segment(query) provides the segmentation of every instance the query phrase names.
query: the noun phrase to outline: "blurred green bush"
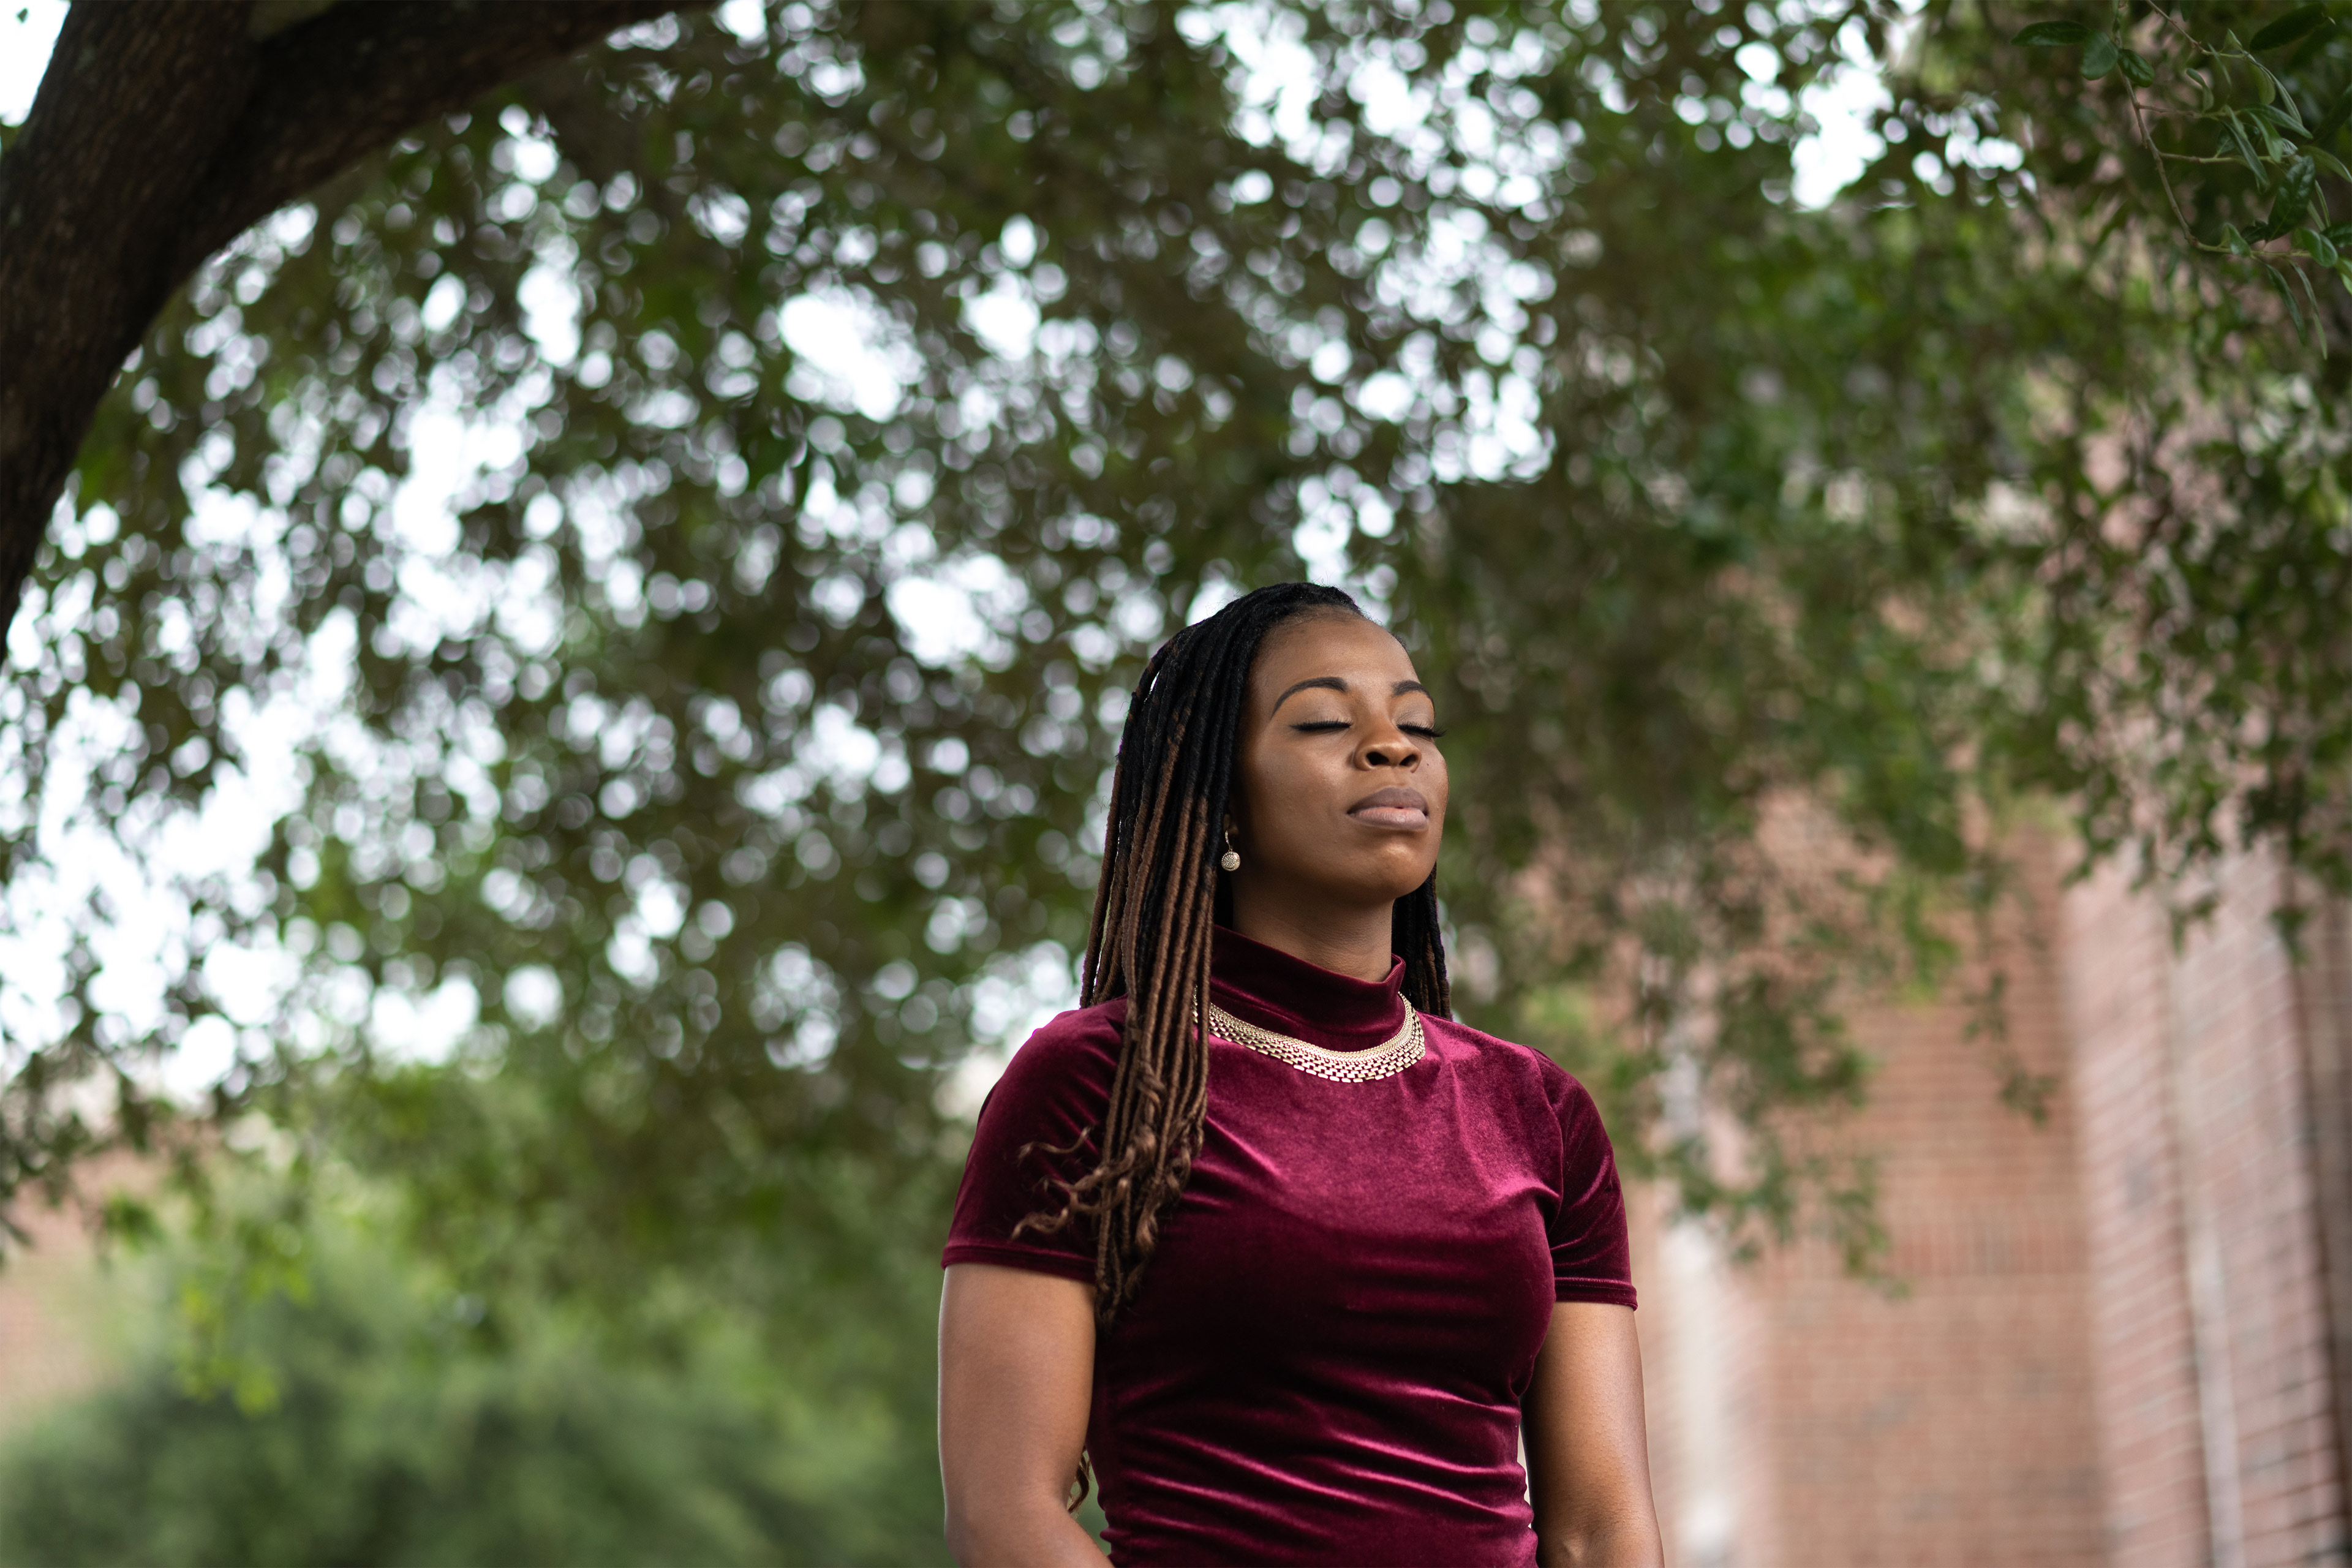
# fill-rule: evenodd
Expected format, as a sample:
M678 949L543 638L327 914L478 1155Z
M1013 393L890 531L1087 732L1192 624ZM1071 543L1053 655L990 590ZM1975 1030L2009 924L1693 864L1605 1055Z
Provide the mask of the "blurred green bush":
M628 1353L556 1314L491 1334L474 1299L444 1291L431 1271L359 1228L317 1222L306 1229L291 1286L234 1300L217 1334L203 1329L221 1300L218 1248L187 1249L143 1267L152 1301L126 1377L16 1434L0 1452L0 1563L10 1564L701 1564L944 1561L935 1487L927 1487L928 1424L908 1430L794 1388L747 1333L706 1321L689 1352L667 1358Z

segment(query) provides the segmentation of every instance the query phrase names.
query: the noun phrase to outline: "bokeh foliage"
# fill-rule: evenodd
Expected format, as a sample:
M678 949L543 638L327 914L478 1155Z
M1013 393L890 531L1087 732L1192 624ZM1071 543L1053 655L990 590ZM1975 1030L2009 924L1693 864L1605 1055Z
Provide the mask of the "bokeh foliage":
M298 1086L415 1183L434 1227L539 1213L577 1230L551 1252L581 1274L816 1206L842 1161L887 1184L939 1145L928 1089L1013 962L1075 949L1092 879L1087 821L1135 658L1212 588L1294 573L1318 533L1430 655L1472 771L1454 900L1485 1006L1559 963L1538 943L1489 964L1541 836L1576 843L1576 875L1606 889L1749 833L1756 801L1819 765L1776 748L1770 690L1799 682L1780 612L1745 586L1782 542L1846 584L1854 536L1774 479L1743 517L1673 477L1703 442L1768 462L1812 434L1724 362L1737 338L1779 353L1775 292L1662 261L1716 242L1802 267L1839 240L1799 237L1772 196L1793 128L1758 113L1743 149L1673 111L1684 64L1735 89L1747 23L1430 12L782 6L756 41L695 16L645 31L404 144L224 259L159 326L105 414L22 640L40 665L19 687L23 767L39 788L45 735L93 699L136 712L81 807L120 837L240 776L237 711L347 668L336 718L301 749L305 790L250 878L187 888L198 952L248 934L300 966L268 1012L189 964L157 1034L133 1038L84 965L49 1071L132 1059L208 1011L242 1009L244 1063L222 1083L222 1109ZM423 994L455 979L480 998L470 1072L370 1073L371 994ZM1703 868L1669 887L1645 942L1689 964L1764 935L1749 893ZM898 388L877 400L794 353L790 312L811 300L863 304ZM441 522L403 521L401 479L469 439L482 451ZM1853 766L1946 768L1936 735L1849 745ZM1949 782L1900 805L1955 863ZM1834 16L1763 30L1791 60L1826 59ZM1302 50L1306 84L1257 92L1246 55ZM1659 159L1687 159L1714 213L1660 200ZM1876 616L1848 594L1810 656L1847 664L1844 626ZM1037 319L1019 358L983 334L987 305ZM1767 1100L1853 1075L1790 1054ZM24 1074L27 1168L59 1143ZM1908 691L1872 699L1908 724Z
M299 1289L250 1299L220 1270L218 1251L182 1248L120 1268L115 1285L125 1304L153 1293L126 1372L106 1391L14 1431L0 1450L0 1561L12 1563L943 1563L935 1481L899 1461L899 1413L876 1411L874 1392L786 1372L741 1325L705 1315L667 1352L625 1358L561 1310L542 1312L510 1346L487 1338L480 1302L403 1255L362 1214L312 1215L299 1226L241 1207L241 1217L269 1227L274 1247L302 1258ZM215 1310L234 1321L226 1342L195 1331ZM213 1378L198 1362L226 1352L236 1375Z
M55 931L60 1009L11 980L0 1191L52 1181L100 1136L163 1137L156 1060L233 1043L207 1108L216 1126L264 1119L289 1188L347 1167L400 1194L400 1235L503 1331L549 1300L593 1303L632 1345L667 1343L677 1292L729 1304L802 1373L877 1367L908 1454L924 1442L927 1366L905 1349L961 1144L934 1092L961 1056L1055 994L1083 936L1100 790L1127 687L1153 640L1231 587L1313 570L1351 581L1407 636L1438 694L1457 784L1444 883L1466 1016L1557 1050L1603 1093L1621 1150L1733 1226L1788 1231L1811 1209L1864 1258L1864 1167L1823 1160L1790 1117L1857 1100L1868 1066L1838 1021L1853 986L1944 980L2007 888L1997 826L2021 794L2068 801L2093 852L2130 854L2168 883L2257 841L2341 891L2347 858L2342 366L2179 229L2115 96L1994 6L1678 5L842 4L648 26L416 134L247 238L162 320L107 405L13 638L6 731L12 931ZM1874 166L1827 209L1790 200L1806 90L1853 48L1895 60ZM109 892L36 907L68 840L140 866L178 918L150 1005L108 971ZM288 800L253 871L175 872L166 841L211 800ZM447 1061L400 1060L401 1009L436 997L477 1010ZM2279 79L2315 132L2347 47L2325 30ZM2254 195L2221 168L2194 223L2240 222ZM254 738L283 713L324 714L277 752ZM2343 296L2305 310L2340 344Z
M1971 26L1972 6L1928 5L1916 68L1898 76L1888 122L1915 128L1878 171L1945 150L1937 132L1997 129L2023 151L2002 186L2023 196L2033 260L2056 258L2076 287L2062 344L2041 363L2009 492L2040 502L2033 524L2010 542L2012 572L2037 590L2007 662L2028 677L2031 701L1988 705L1999 746L2026 780L2077 803L2080 830L2095 853L2123 852L2196 910L2198 871L2241 845L2273 844L2309 881L2289 887L2281 911L2292 931L2313 889L2341 894L2352 880L2352 647L2346 637L2352 540L2344 465L2352 279L2336 249L2352 205L2343 158L2352 106L2352 38L2341 5L2156 6L2137 4L2058 8L2033 20L2081 27L2084 45L2019 46L2004 36L2024 15Z

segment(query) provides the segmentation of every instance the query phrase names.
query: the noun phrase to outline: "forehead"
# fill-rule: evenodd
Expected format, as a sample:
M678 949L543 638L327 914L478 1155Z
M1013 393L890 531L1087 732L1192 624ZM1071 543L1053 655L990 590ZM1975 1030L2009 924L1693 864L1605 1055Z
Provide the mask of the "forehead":
M1411 657L1400 640L1386 628L1353 614L1328 613L1298 616L1273 629L1262 643L1252 673L1253 689L1279 690L1301 679L1328 675L1346 677L1353 672L1383 684L1416 678Z

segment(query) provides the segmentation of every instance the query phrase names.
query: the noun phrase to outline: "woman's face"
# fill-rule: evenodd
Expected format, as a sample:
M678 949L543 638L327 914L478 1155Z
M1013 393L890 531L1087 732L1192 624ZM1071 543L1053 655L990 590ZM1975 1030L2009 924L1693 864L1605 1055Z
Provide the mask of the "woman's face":
M1250 679L1243 721L1233 839L1243 863L1233 876L1235 900L1284 905L1302 916L1317 906L1360 907L1389 902L1418 888L1431 875L1439 851L1448 794L1446 765L1437 748L1433 704L1397 637L1371 622L1345 613L1321 613L1286 622L1262 643Z

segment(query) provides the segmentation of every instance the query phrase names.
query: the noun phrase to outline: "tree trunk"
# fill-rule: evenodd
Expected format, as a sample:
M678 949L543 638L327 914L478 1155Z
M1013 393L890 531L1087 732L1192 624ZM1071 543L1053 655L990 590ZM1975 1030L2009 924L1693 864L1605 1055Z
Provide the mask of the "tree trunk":
M678 8L675 0L417 0L321 5L317 0L81 0L70 8L30 113L0 158L0 631L11 621L48 521L100 398L162 307L204 260L250 226L433 115L460 110L487 90L635 22Z

